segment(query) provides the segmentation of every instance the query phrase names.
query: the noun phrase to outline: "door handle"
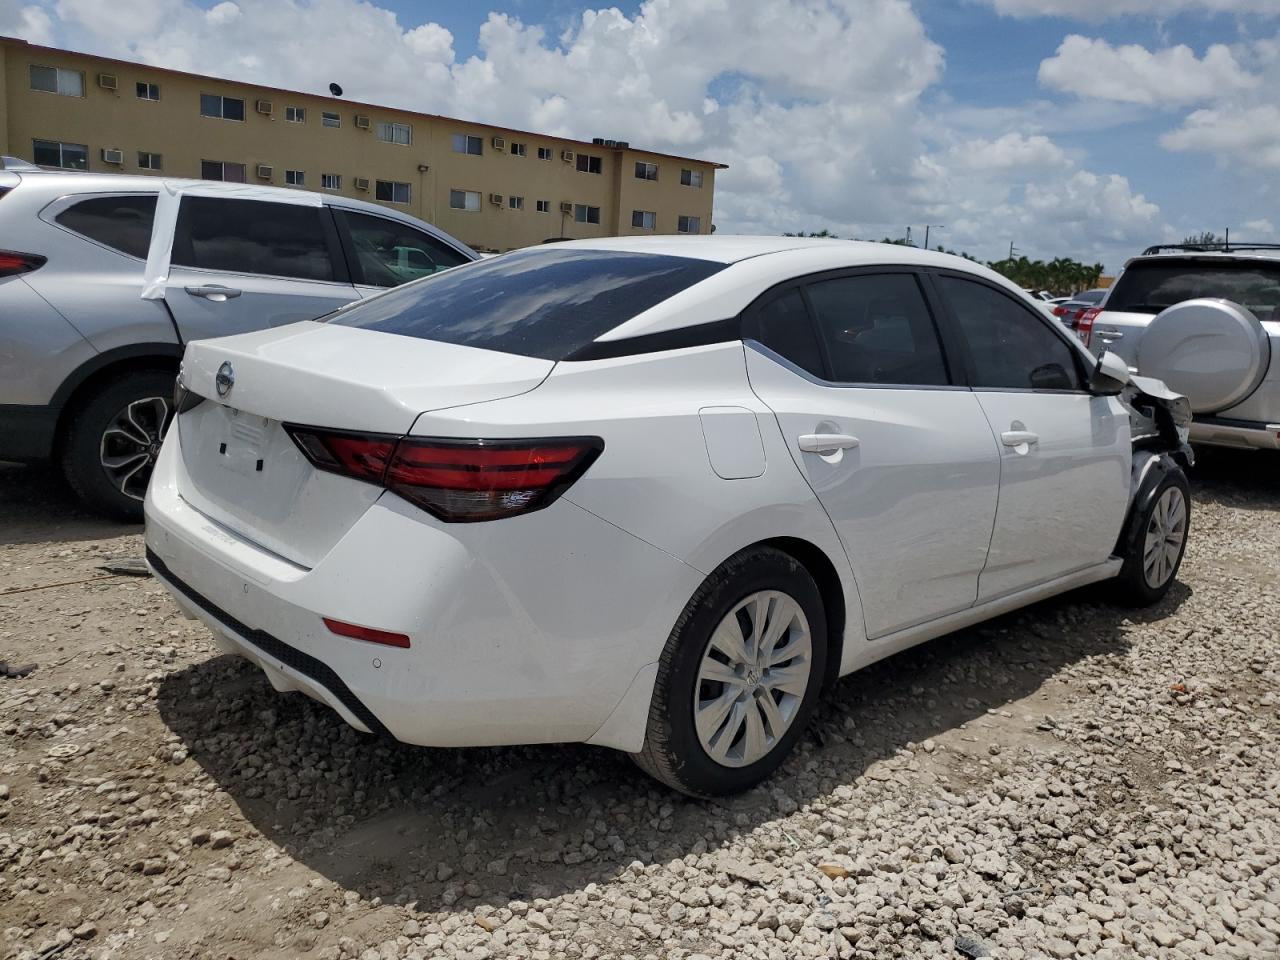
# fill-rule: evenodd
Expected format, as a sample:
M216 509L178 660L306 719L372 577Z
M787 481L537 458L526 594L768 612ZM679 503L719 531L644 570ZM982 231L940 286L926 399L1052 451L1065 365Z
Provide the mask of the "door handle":
M220 302L227 299L232 299L240 296L243 291L233 288L213 284L209 285L186 286L185 291L190 295Z
M1123 338L1125 334L1119 330L1109 329L1105 329L1097 331L1100 340L1106 343L1110 343Z
M824 434L802 435L798 437L798 446L801 451L813 453L825 453L837 450L853 448L859 446L860 441L856 437L845 434Z
M1005 446L1012 447L1016 447L1022 445L1033 445L1038 443L1039 439L1038 434L1030 431L1022 430L1012 430L1001 433L1001 441Z

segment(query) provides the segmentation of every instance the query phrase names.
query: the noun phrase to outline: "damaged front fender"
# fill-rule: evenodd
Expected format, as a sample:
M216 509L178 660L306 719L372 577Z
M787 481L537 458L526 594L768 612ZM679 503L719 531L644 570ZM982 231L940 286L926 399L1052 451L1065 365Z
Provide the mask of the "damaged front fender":
M1119 398L1129 412L1134 455L1140 452L1167 453L1188 469L1194 464L1194 455L1189 443L1189 434L1192 418L1189 400L1184 396L1173 391L1162 381L1153 378L1131 375Z

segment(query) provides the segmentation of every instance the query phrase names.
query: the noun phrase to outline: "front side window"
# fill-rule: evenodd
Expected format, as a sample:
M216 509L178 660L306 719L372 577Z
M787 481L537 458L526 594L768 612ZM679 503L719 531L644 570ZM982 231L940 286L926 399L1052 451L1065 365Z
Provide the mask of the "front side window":
M546 147L537 147L537 155L538 159L548 161L553 158L553 149Z
M967 346L973 367L973 387L1000 389L1077 390L1082 388L1073 349L1049 327L1050 320L1037 314L1012 297L978 282L944 275L938 279L943 293L949 302Z
M29 68L29 85L32 90L54 93L69 96L84 97L84 76L81 71L32 64Z
M162 159L162 155L158 153L138 151L138 166L142 169L159 171L163 169Z
M375 184L375 197L378 201L405 204L410 203L411 193L411 187L409 183L392 181L377 180Z
M391 287L436 273L470 261L467 257L426 233L385 218L349 211L343 211L355 253L358 272L356 282L374 286Z
M756 310L748 322L746 331L748 338L756 340L795 365L819 378L826 378L821 352L802 294L798 288L793 288L769 301Z
M285 113L285 118L287 122L300 123L305 123L306 111L304 107L286 106Z
M242 122L245 118L245 101L242 99L202 93L200 101L200 111L202 116Z
M88 145L46 140L33 140L33 160L36 165L78 170L88 170Z
M703 182L703 172L690 169L681 169L680 182L683 185L702 188Z
M454 190L450 190L450 205L452 209L476 212L481 209L481 193L477 191Z
M339 128L342 124L340 114L333 112L322 112L322 125L326 127Z
M474 155L483 155L483 138L476 136L471 136L463 134L454 134L452 137L452 146L453 152Z
M615 251L542 248L518 251L441 274L341 310L328 322L424 339L553 360L564 360L616 326L725 268L724 264L688 258Z
M832 380L845 383L932 386L950 384L950 380L937 331L916 278L909 274L883 274L846 277L813 283L806 287L820 336L828 354Z
M377 138L381 141L405 145L411 144L412 129L409 124L393 122L378 122L376 132Z
M600 208L596 206L592 206L581 204L574 204L574 218L576 222L583 223L600 224Z
M657 164L638 161L635 164L635 178L652 181L658 180L658 168Z
M700 217L681 215L678 217L677 232L679 233L696 234L700 233Z
M334 280L334 269L322 221L323 210L317 207L218 197L187 197L181 200L173 244L171 263L186 267L311 280Z
M602 158L598 156L579 153L576 156L576 169L580 172L585 172L593 174L602 174Z
M648 211L634 210L632 218L632 227L640 229L656 229L656 212L652 211Z
M510 145L509 151L512 156L521 157L525 157L527 154L527 149L526 144L522 143L512 142Z
M201 178L208 180L242 183L246 182L246 165L241 163L201 160Z
M285 170L285 182L287 185L300 186L305 186L305 172L300 170Z
M156 203L156 194L90 197L75 203L58 214L56 220L61 226L113 249L140 259L145 259L148 254Z
M136 84L136 95L138 99L150 101L159 101L160 97L160 89L159 84L138 81Z
M334 173L322 173L321 178L321 185L323 189L333 190L337 190L341 189L341 175Z

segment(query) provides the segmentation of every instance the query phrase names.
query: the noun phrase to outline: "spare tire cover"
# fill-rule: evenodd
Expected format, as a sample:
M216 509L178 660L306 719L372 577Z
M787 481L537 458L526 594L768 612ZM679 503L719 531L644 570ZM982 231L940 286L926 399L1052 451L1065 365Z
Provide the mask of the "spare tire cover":
M1264 379L1270 362L1270 347L1266 331L1251 311L1231 301L1205 298L1190 300L1171 306L1155 317L1144 333L1138 347L1137 366L1141 375L1161 379L1172 389L1187 396L1193 413L1207 414L1225 409L1246 400Z

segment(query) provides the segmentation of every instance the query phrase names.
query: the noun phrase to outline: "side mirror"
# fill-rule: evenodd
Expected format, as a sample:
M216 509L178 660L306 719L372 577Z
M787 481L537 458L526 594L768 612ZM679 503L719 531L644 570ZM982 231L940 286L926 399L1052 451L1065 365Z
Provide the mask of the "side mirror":
M1089 391L1095 395L1110 396L1120 394L1130 381L1130 374L1126 362L1114 352L1104 351L1098 359L1089 381Z

